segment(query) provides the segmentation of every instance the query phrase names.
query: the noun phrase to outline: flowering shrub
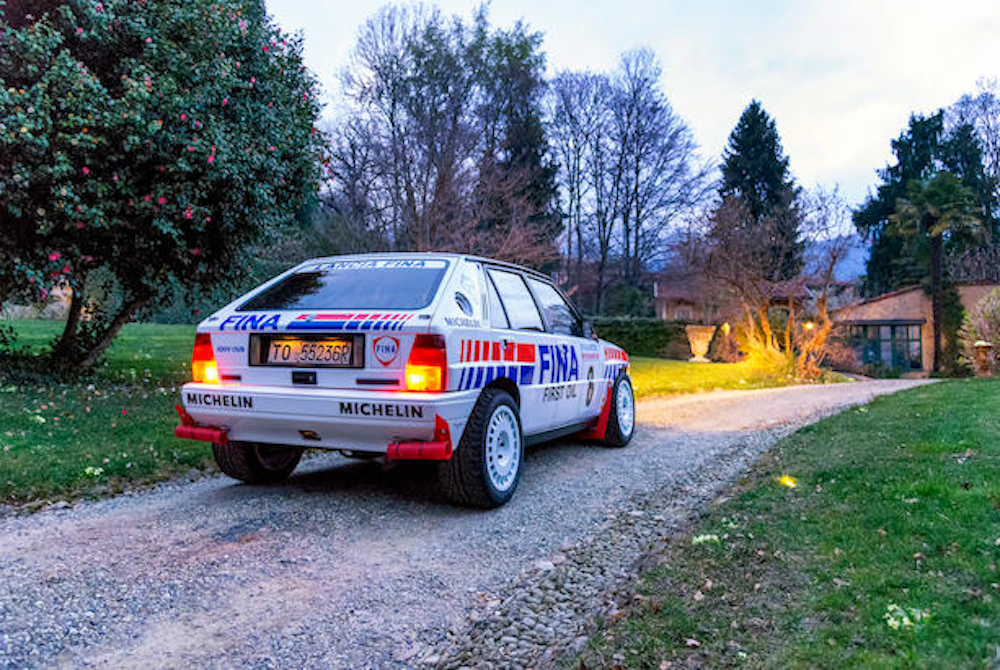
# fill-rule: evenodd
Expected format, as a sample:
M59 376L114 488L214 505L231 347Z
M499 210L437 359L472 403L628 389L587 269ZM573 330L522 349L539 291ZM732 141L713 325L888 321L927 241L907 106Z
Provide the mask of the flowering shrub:
M1000 288L989 293L979 300L965 316L959 335L962 345L962 354L963 362L972 365L975 355L975 342L982 341L992 343L994 353L1000 352Z
M904 608L895 604L889 604L886 611L883 616L886 621L887 626L894 630L919 630L926 621L930 619L930 614L926 611L915 608Z
M0 302L16 294L37 299L56 286L70 287L76 295L73 308L79 314L96 273L116 285L117 304L90 307L91 322L79 324L72 318L57 351L79 363L93 362L93 352L107 346L121 324L153 302L172 279L188 287L208 287L231 279L242 250L266 231L292 220L301 202L317 188L321 136L314 127L320 110L315 79L302 65L300 37L285 35L268 17L260 0L73 0L57 3L35 0L10 3L0 0L0 231Z

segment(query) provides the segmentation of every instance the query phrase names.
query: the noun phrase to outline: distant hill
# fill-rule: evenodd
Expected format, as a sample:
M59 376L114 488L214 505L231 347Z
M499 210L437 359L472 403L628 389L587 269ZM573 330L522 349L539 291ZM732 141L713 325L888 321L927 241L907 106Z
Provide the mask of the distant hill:
M845 236L849 239L849 250L845 257L838 265L836 272L836 279L842 281L856 281L866 273L866 267L869 256L869 247L857 233L851 233ZM843 240L844 236L831 240L812 243L812 248L808 249L807 257L814 258L819 258L823 256L826 249L834 244L839 243Z

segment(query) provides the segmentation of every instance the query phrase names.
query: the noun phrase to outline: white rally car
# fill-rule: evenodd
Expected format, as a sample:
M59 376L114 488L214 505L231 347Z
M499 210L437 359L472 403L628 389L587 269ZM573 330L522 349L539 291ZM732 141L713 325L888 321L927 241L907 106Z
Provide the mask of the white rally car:
M304 448L337 449L349 455L440 461L440 481L446 495L460 503L488 507L504 504L512 496L521 475L525 445L572 434L618 447L628 444L634 429L634 396L628 372L628 356L621 348L596 338L574 307L544 275L515 265L469 256L436 253L347 256L306 261L219 310L198 326L192 359L193 381L183 386L177 437L210 441L220 470L244 482L273 482L286 478L298 463Z

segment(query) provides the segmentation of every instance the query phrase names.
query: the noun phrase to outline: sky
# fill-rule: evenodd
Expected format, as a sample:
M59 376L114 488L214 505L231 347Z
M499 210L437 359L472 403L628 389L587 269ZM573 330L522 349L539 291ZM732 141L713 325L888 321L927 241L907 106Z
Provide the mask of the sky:
M640 46L652 48L664 65L662 87L677 112L687 120L706 158L719 159L738 116L753 97L759 99L775 120L796 179L805 187L838 185L849 202L857 205L878 182L875 171L891 160L890 141L904 129L911 112L933 112L954 102L962 93L975 91L977 78L1000 78L1000 2L996 0L875 0L798 1L762 0L625 0L599 2L592 0L494 0L490 6L491 24L507 28L519 19L543 34L549 74L564 70L613 71L622 52ZM330 111L336 106L338 74L347 63L360 25L384 3L364 0L266 0L271 13L283 28L305 32L305 61L323 82ZM444 13L470 17L479 0L441 0L435 3Z

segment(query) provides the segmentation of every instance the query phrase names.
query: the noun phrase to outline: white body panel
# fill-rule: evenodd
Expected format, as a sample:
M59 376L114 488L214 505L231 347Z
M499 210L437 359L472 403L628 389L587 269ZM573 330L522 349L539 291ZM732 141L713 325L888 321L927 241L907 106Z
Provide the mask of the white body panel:
M182 391L183 406L198 424L226 429L231 440L384 453L391 442L433 439L436 417L446 420L456 449L470 414L483 388L499 383L517 395L525 437L584 427L599 417L610 383L628 363L626 352L607 342L553 332L546 316L546 332L491 326L490 279L486 267L542 282L545 277L509 266L495 266L488 260L445 254L376 254L307 261L224 307L199 325L198 333L210 333L220 379L219 384L186 384ZM241 307L294 273L321 272L326 267L366 269L371 263L446 269L427 305L416 309L266 309L241 311ZM269 339L304 335L340 334L363 337L363 365L350 368L261 365L250 360ZM436 393L406 392L405 368L415 337L419 332L443 335L447 350L447 391ZM293 383L293 372L316 375L309 384Z

